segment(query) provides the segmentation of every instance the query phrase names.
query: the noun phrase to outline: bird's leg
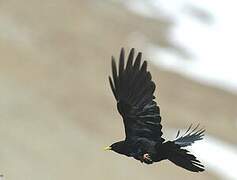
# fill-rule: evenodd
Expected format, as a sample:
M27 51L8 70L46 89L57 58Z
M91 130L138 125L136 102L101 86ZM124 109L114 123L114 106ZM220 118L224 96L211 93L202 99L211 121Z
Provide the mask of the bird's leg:
M144 161L145 160L152 161L150 155L147 153L146 152L143 156Z
M153 162L150 155L147 153L146 152L143 156L143 161L149 164L151 164Z

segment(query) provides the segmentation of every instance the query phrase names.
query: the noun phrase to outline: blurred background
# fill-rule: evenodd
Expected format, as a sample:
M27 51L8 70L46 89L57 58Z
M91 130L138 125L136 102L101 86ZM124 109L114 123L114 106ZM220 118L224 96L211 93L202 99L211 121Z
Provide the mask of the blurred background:
M53 180L76 179L118 180L122 179L151 180L163 179L200 180L236 180L237 142L236 136L237 126L237 74L236 51L237 39L236 34L237 26L234 18L236 14L234 0L221 1L207 0L202 2L194 0L179 0L175 1L167 0L86 0L50 0L46 1L26 0L20 1L14 0L0 1L0 158L0 174L4 174L4 179L13 180ZM144 59L148 61L150 70L157 85L156 96L161 109L164 137L174 138L178 129L186 129L192 122L206 128L206 139L197 143L191 150L202 161L206 168L206 172L194 174L177 167L170 162L165 161L148 166L132 159L110 152L104 152L103 147L123 138L124 134L122 121L116 109L115 101L110 89L107 76L111 73L111 55L118 57L121 47L125 47L127 53L133 46L137 51L142 51Z

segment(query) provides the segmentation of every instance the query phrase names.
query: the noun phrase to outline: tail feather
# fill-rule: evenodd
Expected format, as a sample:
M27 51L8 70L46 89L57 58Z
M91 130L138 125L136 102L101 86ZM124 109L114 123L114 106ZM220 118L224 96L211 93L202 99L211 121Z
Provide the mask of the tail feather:
M173 142L170 141L166 143L168 148L167 150L169 151L168 155L168 159L172 162L178 166L179 166L187 170L194 172L201 172L205 170L204 167L198 159L187 150L185 149L183 149L178 145Z
M192 145L195 141L202 140L204 135L205 129L197 129L199 128L199 124L194 128L192 130L192 123L183 135L180 135L180 131L179 130L176 136L176 138L173 142L178 145L182 147L184 147Z

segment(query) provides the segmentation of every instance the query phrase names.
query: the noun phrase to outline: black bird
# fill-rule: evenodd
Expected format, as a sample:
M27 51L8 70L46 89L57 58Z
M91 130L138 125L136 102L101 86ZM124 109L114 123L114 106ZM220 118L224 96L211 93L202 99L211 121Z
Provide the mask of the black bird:
M125 140L114 143L105 149L114 151L120 154L135 158L136 159L147 164L153 164L151 163L167 159L171 161L175 164L190 171L197 172L204 171L204 167L198 159L183 147L189 146L198 140L203 139L205 129L198 129L199 125L194 128L193 129L192 124L182 136L179 130L174 141L166 141L162 136L162 130L160 111L159 107L155 101L154 102L155 97L153 94L155 90L155 84L152 80L151 74L147 69L147 61L142 62L142 54L140 51L134 59L135 52L133 47L130 52L125 66L125 53L123 47L120 54L118 69L117 69L114 57L112 57L112 74L113 80L109 75L109 82L114 96L117 102L117 108L122 117L125 128L125 132L126 136Z

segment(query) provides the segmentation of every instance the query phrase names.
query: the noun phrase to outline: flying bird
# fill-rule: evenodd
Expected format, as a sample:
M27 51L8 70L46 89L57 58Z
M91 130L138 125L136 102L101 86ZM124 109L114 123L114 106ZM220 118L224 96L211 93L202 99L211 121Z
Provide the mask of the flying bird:
M174 140L166 141L162 136L162 127L161 122L160 109L155 100L154 92L156 87L155 83L152 81L152 77L150 73L147 69L147 61L142 61L142 54L140 51L135 58L135 48L131 49L126 62L125 61L125 52L122 47L120 54L118 67L117 69L115 59L112 55L112 77L109 75L109 81L112 91L117 103L117 109L122 117L126 136L124 140L114 143L104 149L107 150L111 150L120 154L135 158L143 163L150 164L168 159L176 165L193 172L199 172L204 171L204 167L198 159L188 151L185 147L192 145L196 141L203 139L205 129L199 129L199 125L193 128L191 124L186 132L181 135L179 130Z

